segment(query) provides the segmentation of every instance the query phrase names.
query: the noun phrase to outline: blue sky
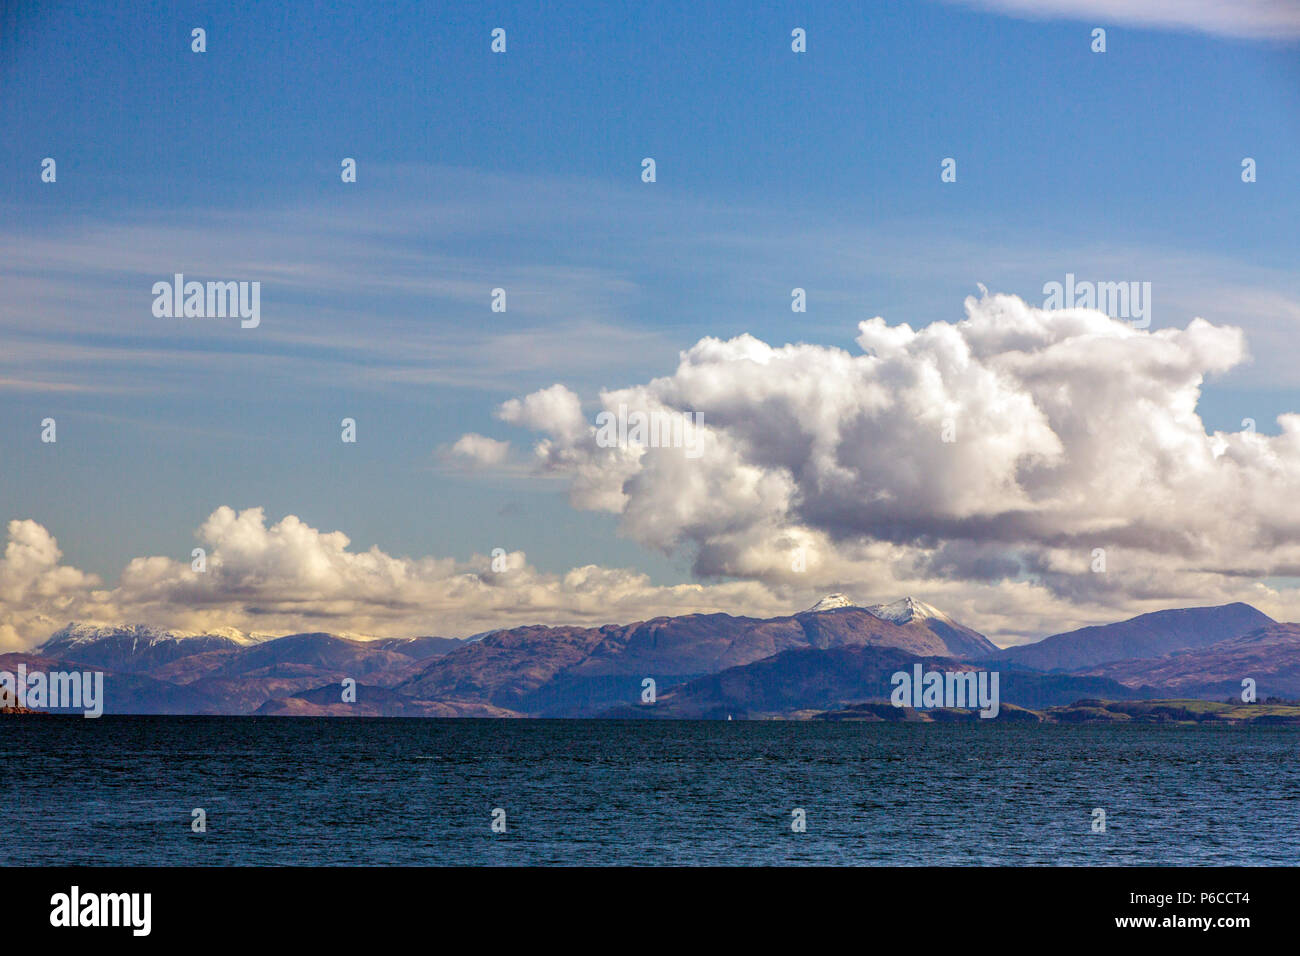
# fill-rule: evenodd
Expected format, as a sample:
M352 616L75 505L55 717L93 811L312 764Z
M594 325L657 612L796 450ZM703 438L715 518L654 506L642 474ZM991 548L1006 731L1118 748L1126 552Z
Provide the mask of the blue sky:
M691 580L690 554L664 554L617 533L615 516L569 508L563 482L517 473L472 476L448 467L437 452L465 432L526 439L492 416L500 402L561 381L583 396L672 373L679 352L706 335L853 347L858 322L876 315L915 326L956 319L978 283L1040 303L1042 284L1066 275L1153 282L1153 328L1183 327L1195 316L1244 328L1254 361L1210 383L1199 408L1209 428L1236 429L1247 415L1272 434L1277 413L1300 408L1300 377L1291 349L1300 312L1297 158L1300 154L1300 56L1294 39L1267 40L1083 18L1027 20L965 4L766 4L682 3L226 5L170 3L5 5L0 56L0 517L35 519L57 537L67 562L111 580L136 555L187 556L195 529L217 506L263 507L393 554L470 557L503 542L546 572L588 563L641 568L662 584ZM263 281L263 326L159 320L149 312L151 283L175 274ZM57 448L34 441L44 416L60 422ZM340 446L339 419L358 420L358 445ZM494 286L509 289L508 314L488 310ZM790 313L791 287L808 289L808 313ZM340 183L341 158L357 158L358 183ZM490 54L489 31L507 29L508 53ZM1107 27L1107 53L1090 52L1090 29ZM40 182L39 161L57 158L58 183ZM808 53L790 52L792 27L808 30ZM940 183L942 158L957 158L958 182ZM1258 183L1240 182L1244 156L1258 160ZM207 29L207 53L190 52L192 27ZM655 157L658 182L640 182L640 160Z

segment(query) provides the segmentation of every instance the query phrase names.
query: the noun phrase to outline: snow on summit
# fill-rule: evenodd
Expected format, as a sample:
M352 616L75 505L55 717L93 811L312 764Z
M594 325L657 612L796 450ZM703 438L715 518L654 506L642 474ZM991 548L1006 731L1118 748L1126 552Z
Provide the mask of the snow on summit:
M902 624L915 620L919 621L932 619L951 624L955 623L946 614L933 606L909 597L891 603L870 606L865 609L878 618L895 623Z
M845 607L857 606L841 593L833 593L822 598L807 611L811 612L820 612Z
M263 635L250 635L231 627L218 627L202 632L190 632L143 624L113 625L101 625L85 623L72 623L52 634L44 646L66 647L84 645L110 638L130 638L139 644L151 646L162 642L207 636L223 637L242 645L253 645L267 638Z
M869 613L879 619L897 624L903 624L913 621L935 620L950 624L955 623L948 615L933 606L910 597L905 597L897 601L886 604L879 604L862 607ZM822 598L808 610L813 613L848 607L860 607L842 593L833 593Z

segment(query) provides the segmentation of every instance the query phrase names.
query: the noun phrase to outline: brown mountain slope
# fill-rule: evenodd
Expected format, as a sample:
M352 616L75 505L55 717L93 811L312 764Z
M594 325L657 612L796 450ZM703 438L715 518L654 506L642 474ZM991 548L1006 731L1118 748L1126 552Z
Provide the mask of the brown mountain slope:
M1300 624L1271 624L1252 632L1204 647L1154 658L1122 661L1089 669L1085 674L1110 678L1132 688L1151 686L1186 696L1239 697L1243 678L1252 678L1256 683L1259 700L1271 696L1300 697Z
M915 656L977 657L994 646L980 635L955 623L914 619L901 624L883 620L859 607L841 607L766 620L717 614L657 618L629 625L597 628L527 627L500 631L426 664L418 675L395 688L402 693L425 699L483 700L511 710L545 714L587 713L639 698L643 678L652 677L661 688L794 649L848 647L894 647Z
M699 678L668 690L652 704L636 701L611 708L601 716L652 719L713 719L787 715L837 708L854 701L888 701L893 690L892 675L900 671L911 673L917 664L930 671L976 671L984 669L982 662L970 663L947 658L920 658L893 647L849 646L822 650L806 648L787 651L769 658ZM1103 696L1118 700L1138 695L1113 680L1097 677L1007 669L999 672L1000 703L1032 707L1067 704L1084 697Z
M1202 647L1244 634L1274 622L1266 615L1243 602L1220 606L1165 610L1142 615L1119 623L1087 627L1048 637L1037 643L1010 648L997 654L995 658L1046 671L1057 670L1071 671L1128 659L1154 658L1180 650Z

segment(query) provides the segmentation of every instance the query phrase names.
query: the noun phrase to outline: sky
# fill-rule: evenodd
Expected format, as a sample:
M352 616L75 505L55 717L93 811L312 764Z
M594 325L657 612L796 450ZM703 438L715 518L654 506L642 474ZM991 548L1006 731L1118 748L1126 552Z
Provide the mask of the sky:
M0 3L0 522L0 649L31 647L71 620L256 631L461 636L512 623L610 623L705 609L766 616L800 610L832 590L868 605L913 594L1005 644L1164 607L1246 600L1281 619L1300 620L1300 550L1291 506L1300 481L1300 368L1294 344L1300 321L1300 14L1294 3L1148 0L921 0L863 5L699 3L352 4ZM179 273L193 280L261 282L260 322L155 316L152 286ZM627 407L701 416L701 453L598 445L596 415ZM1150 283L1149 321L1046 306L1045 284L1078 281ZM356 442L341 441L343 418L356 421Z

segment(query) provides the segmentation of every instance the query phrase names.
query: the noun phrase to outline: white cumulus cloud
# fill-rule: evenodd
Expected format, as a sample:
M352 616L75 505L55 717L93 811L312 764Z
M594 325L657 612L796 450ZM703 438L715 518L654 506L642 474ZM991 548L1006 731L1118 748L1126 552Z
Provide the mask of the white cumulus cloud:
M467 433L460 438L445 452L445 457L450 461L474 466L491 467L503 464L509 455L510 446L509 442L496 440L476 433Z
M491 556L476 555L467 560L394 557L377 548L355 551L344 532L317 530L291 514L269 525L261 507L236 511L221 506L203 524L196 535L206 552L206 571L196 571L191 562L159 556L135 558L126 565L115 588L102 588L98 579L63 564L57 544L45 528L31 520L11 521L8 527L9 541L0 565L0 651L31 649L67 623L142 623L208 634L228 627L271 635L313 630L380 636L464 636L490 628L529 623L599 624L642 619L660 614L750 608L762 613L779 613L786 605L758 583L740 582L712 585L656 586L643 574L630 570L583 565L561 574L542 573L529 564L523 551L507 553L500 571L493 571Z
M695 459L678 449L600 446L592 424L578 424L579 397L559 385L506 404L502 418L541 433L534 450L543 471L568 475L573 506L617 512L624 532L647 546L693 556L695 572L704 579L743 578L786 589L803 582L890 594L907 587L943 593L980 584L986 594L1027 586L1040 602L1194 602L1263 596L1260 578L1300 574L1300 515L1287 505L1300 494L1300 415L1282 415L1279 435L1207 432L1196 410L1204 382L1248 359L1242 331L1195 318L1184 329L1141 330L1092 309L1038 309L1011 295L968 298L964 320L917 329L876 318L860 323L856 351L806 344L770 345L746 334L727 341L705 338L685 352L673 374L599 395L598 406L701 416L703 452ZM1097 548L1106 551L1106 573L1092 572Z

